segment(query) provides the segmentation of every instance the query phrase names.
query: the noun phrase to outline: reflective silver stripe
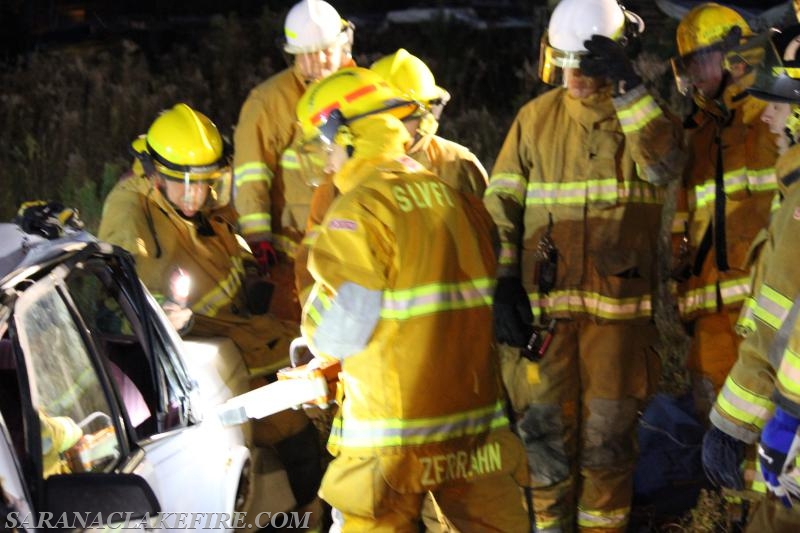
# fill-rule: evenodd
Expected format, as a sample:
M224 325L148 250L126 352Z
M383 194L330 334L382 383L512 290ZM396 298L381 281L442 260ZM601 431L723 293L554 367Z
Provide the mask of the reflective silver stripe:
M726 194L746 190L748 185L748 176L746 167L741 168L725 172L723 175L724 186Z
M655 118L662 115L662 111L650 94L644 93L640 99L631 105L627 105L622 109L617 110L617 114L623 133L632 133L636 132L644 127Z
M717 398L716 408L721 410L731 418L762 429L766 422L772 415L772 402L767 398L758 395L746 389L740 385L729 375Z
M774 329L778 329L784 321L792 304L791 300L773 289L766 284L762 284L759 290L754 311L754 316Z
M644 295L640 297L624 298L617 298L609 297L587 291L573 290L551 291L546 297L540 297L537 292L529 295L534 314L541 313L545 310L549 313L558 312L583 312L597 317L613 319L628 319L650 317L652 313L652 307L650 295Z
M578 509L578 523L579 527L612 528L624 527L626 525L630 509L629 507L610 510L589 510L582 508L579 504Z
M752 170L748 169L747 176L750 190L759 191L766 191L777 190L777 180L774 168L767 168L759 170Z
M228 304L233 301L237 293L241 289L244 272L243 261L238 257L233 257L231 269L225 279L219 282L217 286L206 294L194 304L191 307L194 312L198 314L211 317L215 316L223 306Z
M416 419L397 419L359 420L350 413L347 418L334 420L330 438L334 445L355 448L374 448L419 445L447 441L462 437L482 434L497 428L507 426L508 422L501 401L495 404L461 413L436 417Z
M240 216L238 220L240 230L243 236L246 236L254 234L271 234L271 215L268 213L254 213L246 215Z
M300 168L296 151L292 149L286 149L281 155L280 166L285 169L292 169L292 170Z
M390 291L384 291L381 317L385 319L407 319L437 312L491 306L492 302L492 294L495 282L492 278L482 278L458 283L431 284L402 290Z
M518 174L508 173L499 173L492 176L489 184L485 192L485 196L493 195L510 196L521 206L524 201L526 185L524 177Z
M251 162L237 166L234 171L234 183L237 188L246 183L259 181L266 182L268 187L270 187L272 182L273 174L264 162Z
M664 202L665 193L642 180L618 181L615 177L599 180L591 180L576 182L548 183L535 183L529 182L526 201L526 205L581 205L592 202L607 203L625 202L630 203L645 203L660 204Z
M706 286L697 288L687 291L678 301L680 313L685 315L703 309L715 309L717 306L717 289L716 285L708 285Z

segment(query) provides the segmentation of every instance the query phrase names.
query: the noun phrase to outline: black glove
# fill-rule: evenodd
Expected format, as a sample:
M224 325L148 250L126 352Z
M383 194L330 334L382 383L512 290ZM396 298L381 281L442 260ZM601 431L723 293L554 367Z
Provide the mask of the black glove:
M496 337L499 342L518 347L525 347L532 333L533 314L527 294L519 278L515 277L502 277L497 280L493 311Z
M741 441L712 426L706 433L703 439L702 450L702 461L706 475L711 482L718 486L739 490L743 489L743 481L741 471L741 465L744 459L746 444Z
M635 71L625 49L622 44L607 37L595 34L588 40L583 43L589 53L581 57L580 68L582 74L593 77L606 77L610 79L618 90L622 88L622 92L629 91L641 84L641 79Z

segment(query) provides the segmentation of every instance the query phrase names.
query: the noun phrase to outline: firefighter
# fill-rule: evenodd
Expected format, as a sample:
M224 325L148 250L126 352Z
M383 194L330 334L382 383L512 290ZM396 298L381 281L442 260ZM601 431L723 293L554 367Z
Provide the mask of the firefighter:
M744 19L735 10L713 3L697 5L684 16L677 28L678 57L672 62L679 91L692 96L695 111L685 122L688 157L678 204L686 208L678 211L674 228L681 242L675 275L679 278L678 297L681 314L693 336L687 365L692 372L698 412L707 413L735 360L740 339L734 328L740 310L749 290L752 255L747 253L756 235L767 226L777 186L774 175L777 146L768 125L759 118L766 103L747 95L745 89L752 83L754 75L746 57L730 55L726 66L723 61L725 53L753 34Z
M529 531L517 483L525 478L525 457L519 442L507 427L491 330L491 293L496 263L491 220L478 199L453 189L405 154L410 135L400 119L415 111L417 105L368 69L349 67L311 86L298 105L298 116L309 144L321 144L335 163L334 183L341 193L325 217L310 250L309 269L316 282L303 311L302 332L317 357L341 360L341 405L327 446L335 457L326 472L319 494L334 507L336 520L344 531L416 531L424 495L432 491L447 517L462 531Z
M794 438L798 423L797 379L792 369L797 363L797 295L800 290L800 273L795 262L798 245L798 215L800 203L800 147L796 142L800 133L800 53L800 25L780 31L771 30L749 46L764 56L762 64L756 68L756 78L748 93L771 103L761 117L777 131L782 131L790 147L777 160L775 167L781 202L760 242L752 246L762 248L755 271L753 285L739 321L746 334L740 345L737 358L709 415L711 426L703 441L703 464L710 479L720 486L737 489L744 483L741 465L747 446L761 441L759 452L762 477L758 481L769 491L782 494L782 487L777 478L789 453L788 433ZM754 501L745 531L796 531L800 522L797 508L787 509L779 499L768 498ZM775 122L779 115L785 120L782 127Z
M297 171L297 156L292 144L297 138L295 107L308 84L334 72L344 65L351 64L352 25L342 19L331 5L321 0L303 0L292 7L287 15L284 28L285 36L284 51L293 58L291 66L266 80L252 90L242 107L234 137L234 166L235 206L239 214L238 222L240 231L259 261L262 271L269 272L276 286L271 311L280 318L299 321L300 309L293 283L293 260L296 246L303 237L313 188L320 184L303 182Z
M132 167L113 188L105 202L98 235L100 239L122 247L134 256L139 277L170 315L178 309L189 310L193 320L187 325L185 333L198 336L227 336L236 344L253 379L252 386L259 386L279 369L289 365L288 347L296 332L296 326L282 322L263 312L262 303L248 298L251 280L246 274L255 260L240 243L235 227L235 213L223 194L230 182L229 156L216 126L204 115L185 104L178 104L156 117L146 134L132 141L132 151L135 157ZM300 506L314 501L321 474L320 453L316 431L302 411L287 410L253 424L253 443L258 446L274 446L286 468L294 495Z
M450 97L446 90L437 85L432 72L422 60L402 48L394 53L386 56L373 63L370 68L409 98L421 104L416 110L402 119L412 137L407 146L407 151L410 156L455 189L482 197L488 181L487 173L480 161L468 148L436 135L441 114ZM312 196L310 215L307 226L309 242L337 193L331 180L323 180ZM312 283L306 268L307 245L298 248L295 270L297 288L303 302Z
M506 382L518 419L517 426L527 450L537 531L622 531L626 529L631 505L637 414L658 376L658 361L651 347L657 339L652 317L652 296L655 286L655 251L665 184L679 174L683 162L680 125L658 105L632 67L626 47L635 48L644 23L613 0L562 0L554 9L540 47L539 75L543 81L557 87L532 100L519 111L498 155L484 200L498 227L502 245L494 303L496 339L505 345L501 355Z

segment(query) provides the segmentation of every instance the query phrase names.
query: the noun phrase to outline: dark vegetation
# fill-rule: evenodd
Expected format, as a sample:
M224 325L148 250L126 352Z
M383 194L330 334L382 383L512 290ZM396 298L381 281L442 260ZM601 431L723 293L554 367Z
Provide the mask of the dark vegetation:
M90 229L96 229L105 195L129 162L126 149L133 138L144 131L157 112L183 100L207 114L230 136L241 105L251 87L286 65L278 44L286 11L293 2L270 2L265 9L241 0L238 13L187 16L173 7L167 12L125 16L115 12L82 33L50 32L18 54L6 55L0 73L0 219L8 220L22 201L39 198L57 199L79 208ZM518 106L545 88L536 79L537 46L548 16L546 5L500 2L506 8L488 7L474 10L489 26L482 29L432 13L426 23L393 24L370 2L334 2L339 10L357 23L355 53L358 63L364 65L402 46L427 61L439 81L453 96L443 118L441 134L470 146L489 169ZM668 63L674 26L650 6L642 12L648 24L644 52L639 61L642 70L669 99Z

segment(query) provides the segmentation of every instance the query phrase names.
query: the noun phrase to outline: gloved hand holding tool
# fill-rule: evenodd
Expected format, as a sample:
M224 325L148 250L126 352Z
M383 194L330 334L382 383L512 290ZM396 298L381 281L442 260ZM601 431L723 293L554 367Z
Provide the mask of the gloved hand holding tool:
M796 454L796 444L797 432L800 425L800 419L791 415L781 408L777 407L773 416L762 431L761 438L758 448L758 454L763 476L766 482L768 490L780 498L786 507L791 507L791 502L783 480L784 474L794 468L794 461Z

